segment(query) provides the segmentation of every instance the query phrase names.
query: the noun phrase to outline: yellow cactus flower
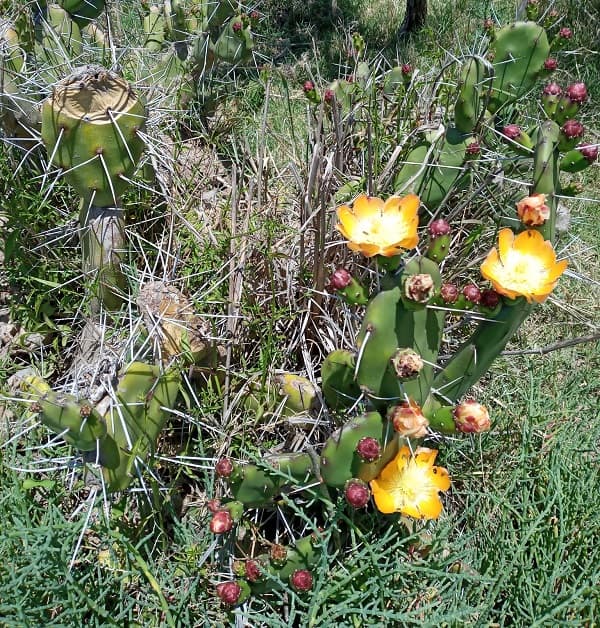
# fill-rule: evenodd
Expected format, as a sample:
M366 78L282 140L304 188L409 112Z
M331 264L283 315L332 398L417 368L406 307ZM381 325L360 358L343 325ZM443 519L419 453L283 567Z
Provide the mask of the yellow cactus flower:
M415 248L419 239L417 235L419 199L416 195L410 194L404 197L392 196L384 202L381 198L362 195L355 200L352 208L347 205L340 206L336 211L340 222L335 226L347 240L350 249L361 253L368 258L377 255L388 257L399 255L404 250Z
M439 491L447 491L450 487L450 479L446 468L434 466L434 462L438 452L428 448L420 447L416 449L413 456L408 446L404 445L395 457L381 472L379 476L370 482L372 493L377 507L383 514L389 514L397 512L407 516L422 519L437 519L442 511L442 505L439 495Z
M532 230L525 231L516 236L510 229L502 229L499 234L498 249L493 248L481 266L481 274L492 283L496 291L512 299L522 296L529 302L543 302L552 291L567 265L567 260L556 262L556 254L551 242L544 239L538 231Z

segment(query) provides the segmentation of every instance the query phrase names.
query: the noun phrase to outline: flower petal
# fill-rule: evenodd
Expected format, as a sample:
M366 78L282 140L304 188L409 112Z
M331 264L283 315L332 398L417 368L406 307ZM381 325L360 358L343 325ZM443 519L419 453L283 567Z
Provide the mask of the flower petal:
M499 258L502 264L506 264L506 260L511 249L514 241L514 234L510 229L506 228L499 231L498 242L498 248Z
M381 214L384 207L384 202L381 198L375 197L370 197L366 195L359 195L353 203L353 212L358 219L368 218L376 214Z

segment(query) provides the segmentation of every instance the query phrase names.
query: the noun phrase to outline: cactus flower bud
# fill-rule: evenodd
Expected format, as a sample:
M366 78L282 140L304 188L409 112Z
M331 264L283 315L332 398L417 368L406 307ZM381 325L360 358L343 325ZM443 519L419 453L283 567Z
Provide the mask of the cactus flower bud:
M503 127L502 134L511 141L509 145L519 153L528 154L533 147L533 143L530 137L518 125L510 124ZM515 143L528 150L522 151L517 146L516 148Z
M452 283L443 283L440 290L440 295L445 304L450 304L454 303L458 300L459 294L458 289L456 285Z
M412 74L413 69L411 65L407 63L406 63L401 66L401 71L403 75L408 76Z
M587 99L588 95L586 85L582 82L578 83L575 83L567 87L566 93L567 97L572 101L580 104L584 103Z
M598 145L584 144L580 144L582 145L577 146L577 150L581 153L590 164L596 161L599 151Z
M430 300L434 293L435 289L433 278L428 274L416 274L408 277L405 283L405 295L407 299L420 303L425 303Z
M510 139L515 140L521 135L521 128L517 125L511 124L505 126L502 131L503 135L504 135Z
M558 96L562 95L562 88L555 82L551 82L546 85L543 90L543 95L554 96Z
M431 237L436 237L449 234L451 230L450 224L446 220L442 219L438 219L429 224L428 230Z
M409 438L424 438L427 434L427 429L429 422L423 414L419 405L411 400L392 407L388 412L388 419L391 421L395 431L401 436Z
M550 216L550 208L546 204L546 194L538 193L527 197L516 203L517 213L520 219L525 225L529 227L542 225Z
M218 596L224 604L231 606L237 605L242 595L242 587L236 581L229 581L217 585L216 590Z
M373 437L363 437L357 442L356 451L360 458L365 462L373 462L379 459L381 455L381 446L379 441Z
M313 82L309 80L306 80L303 85L303 89L304 93L308 93L312 91L314 91L315 87Z
M259 12L255 10L250 13L250 19L256 22L259 20L260 16Z
M483 28L486 32L490 32L494 30L495 26L495 24L494 20L490 18L486 18L483 22Z
M331 275L327 289L338 293L349 305L365 305L368 301L368 295L363 285L351 275L349 271L342 267L338 267Z
M471 399L469 399L456 406L453 412L454 421L457 429L464 433L478 433L486 431L490 429L491 423L489 414L487 408L483 405Z
M332 89L325 89L323 97L325 102L329 104L333 103L335 98L335 95Z
M420 355L411 348L401 348L396 350L396 351L390 360L396 374L400 380L408 380L413 379L418 376L424 365L424 363Z
M555 82L550 82L544 88L542 94L542 102L543 108L547 116L551 119L555 118L562 93L562 88Z
M471 157L479 155L481 151L480 143L479 142L475 140L467 144L465 151L467 156L471 156Z
M479 288L474 284L467 284L463 289L463 294L466 299L470 302L474 304L478 304L481 299L481 292Z
M252 559L246 561L245 570L245 576L248 581L252 583L258 582L262 578L262 574L261 567L259 561Z
M232 529L233 525L233 519L231 515L228 510L219 510L214 514L212 519L210 523L210 531L215 534L223 534L228 532Z
M345 499L350 506L357 509L365 507L368 503L370 498L370 489L366 483L359 479L354 478L347 481L344 489Z
M545 60L544 65L544 69L549 72L551 72L556 70L558 66L558 61L554 58L549 58Z
M218 460L215 466L215 471L218 477L227 478L231 476L234 470L234 466L232 462L229 458L222 458Z
M213 514L220 510L221 508L221 503L220 499L216 498L215 498L208 500L206 504L209 511Z
M500 294L492 289L484 289L481 293L480 305L491 310L493 310L499 305L500 301Z
M237 33L241 31L243 27L243 25L241 21L240 21L237 20L232 23L232 30Z
M301 592L305 592L311 590L313 585L313 578L312 574L309 570L301 569L293 572L290 577L290 582L292 586L296 591Z
M560 29L558 34L560 38L567 40L572 38L572 31L569 27L564 27Z
M559 150L565 152L574 148L578 141L584 135L584 127L579 121L571 119L565 122L561 128L559 140Z

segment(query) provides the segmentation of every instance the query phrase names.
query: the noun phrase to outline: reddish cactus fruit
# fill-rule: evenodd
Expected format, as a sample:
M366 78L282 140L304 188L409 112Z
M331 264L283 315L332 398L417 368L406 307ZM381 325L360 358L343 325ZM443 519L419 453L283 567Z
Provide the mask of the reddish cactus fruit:
M502 131L503 135L510 139L515 140L521 136L522 131L519 126L514 124L510 124L505 126Z
M401 71L404 76L408 76L412 73L413 69L411 65L407 63L406 63L401 66Z
M488 32L494 30L495 24L493 19L489 18L488 18L484 20L483 25L484 30Z
M216 498L215 498L208 500L206 504L209 511L213 514L214 514L221 509L221 503L220 499Z
M228 458L222 458L218 460L215 466L215 471L218 477L227 478L231 476L233 472L234 468L232 461Z
M324 100L326 103L331 104L334 100L335 96L334 92L330 89L326 89L323 96Z
M232 30L237 33L238 32L239 32L242 30L243 26L242 22L238 21L234 21L232 25Z
M474 304L478 304L481 299L481 292L479 288L474 284L467 284L463 289L463 294L467 300Z
M313 82L309 80L306 80L303 85L303 89L304 93L308 93L314 91L315 87Z
M256 560L251 559L251 560L246 561L245 570L245 576L248 581L252 583L256 582L260 580L262 576L262 574L259 562Z
M290 578L290 582L292 586L296 591L301 592L305 592L311 590L313 585L313 578L312 574L309 570L301 569L293 572Z
M562 88L555 82L551 82L546 85L543 90L543 94L549 96L560 96L562 93Z
M466 147L465 151L467 155L472 156L480 155L481 149L480 145L478 141L471 141Z
M586 159L590 164L596 161L599 151L598 145L582 144L577 147L577 149Z
M567 40L572 38L572 31L569 27L564 27L560 29L559 33L559 37L563 39L567 39Z
M446 220L442 219L438 219L429 224L428 230L431 237L436 237L449 234L451 230L450 224Z
M367 484L361 480L357 479L351 479L346 483L344 492L347 503L355 509L363 508L368 504L370 497L370 490Z
M584 103L587 99L588 95L586 85L581 82L579 83L575 83L567 87L566 93L567 97L573 102L580 104Z
M491 309L495 309L500 302L500 295L495 290L491 289L484 289L481 293L481 297L480 304L484 307Z
M212 519L210 523L210 531L215 534L223 534L228 532L232 529L233 525L233 519L231 515L228 510L219 510L214 514Z
M554 71L558 68L558 63L556 59L554 58L548 58L544 63L544 69L548 71Z
M443 283L440 290L440 295L444 303L451 304L456 302L459 296L459 292L457 286L452 283Z
M217 585L216 589L217 595L224 604L231 606L235 606L239 602L242 592L241 586L236 581L229 581Z
M329 282L329 288L334 291L341 290L349 286L352 280L352 276L349 271L342 267L338 268L331 274Z
M562 127L562 131L567 138L570 139L582 137L584 133L584 129L583 125L579 122L575 120L567 120Z
M381 455L381 446L378 440L372 437L363 437L358 442L356 448L356 452L363 461L368 462L372 462L378 459Z

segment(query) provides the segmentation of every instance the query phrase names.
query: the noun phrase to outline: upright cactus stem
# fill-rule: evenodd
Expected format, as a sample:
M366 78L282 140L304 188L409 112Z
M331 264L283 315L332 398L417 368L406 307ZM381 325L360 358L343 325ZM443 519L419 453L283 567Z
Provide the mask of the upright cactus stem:
M560 132L558 125L550 119L540 125L534 156L534 167L532 193L542 193L547 195L547 204L550 208L550 218L536 229L548 240L553 241L555 236L556 213L557 203L555 195L559 187L559 152L558 147Z

